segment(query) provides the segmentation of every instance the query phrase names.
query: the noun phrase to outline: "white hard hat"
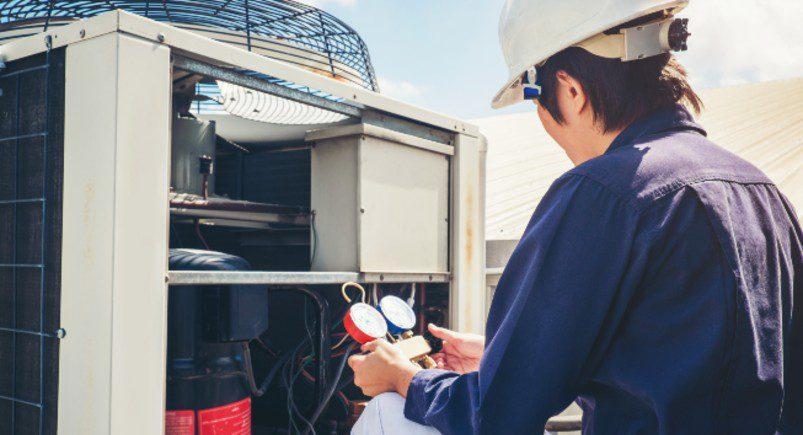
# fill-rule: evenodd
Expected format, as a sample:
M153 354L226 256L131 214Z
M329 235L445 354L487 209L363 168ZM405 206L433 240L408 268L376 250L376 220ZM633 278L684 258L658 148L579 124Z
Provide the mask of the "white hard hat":
M685 7L690 0L507 0L501 15L499 27L500 44L510 72L509 80L493 99L492 106L498 109L523 100L528 71L541 64L557 53L569 47L580 46L597 55L626 60L638 59L670 51L670 44L667 38L673 15ZM645 29L643 25L614 35L605 35L606 31L634 20L665 11L665 16L657 20ZM682 25L685 33L685 21Z

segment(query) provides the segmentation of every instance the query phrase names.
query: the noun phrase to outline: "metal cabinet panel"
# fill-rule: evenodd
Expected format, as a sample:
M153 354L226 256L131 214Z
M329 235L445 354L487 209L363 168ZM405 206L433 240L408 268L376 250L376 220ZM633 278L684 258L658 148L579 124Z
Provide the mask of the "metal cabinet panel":
M446 272L448 267L448 159L444 155L366 136L360 143L359 179L360 203L360 272Z
M312 269L322 271L340 270L382 273L448 273L449 209L449 154L452 148L439 144L424 147L419 137L407 144L405 135L393 135L372 126L366 129L360 128L340 129L337 134L315 133L308 136L315 144L312 153L312 185L311 206L315 213L313 234Z

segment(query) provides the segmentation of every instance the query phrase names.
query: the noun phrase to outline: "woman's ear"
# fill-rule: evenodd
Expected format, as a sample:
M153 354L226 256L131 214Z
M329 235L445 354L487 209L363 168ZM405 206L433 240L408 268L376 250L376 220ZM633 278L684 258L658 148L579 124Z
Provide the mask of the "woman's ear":
M574 118L579 117L587 107L588 101L587 96L580 82L561 69L556 75L558 90L558 98L563 100L561 106L564 110L564 116Z

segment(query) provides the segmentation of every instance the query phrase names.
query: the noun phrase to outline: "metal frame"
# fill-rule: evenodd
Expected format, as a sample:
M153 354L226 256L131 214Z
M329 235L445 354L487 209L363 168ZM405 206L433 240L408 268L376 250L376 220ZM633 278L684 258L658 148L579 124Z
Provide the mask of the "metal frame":
M271 285L280 286L303 285L339 285L346 282L379 283L448 283L450 279L450 274L418 274L384 273L330 272L230 272L210 271L170 271L168 275L168 284L173 285Z
M474 137L458 134L455 146L456 152L452 159L451 214L451 272L453 276L452 286L453 290L450 294L450 326L456 330L481 334L484 333L487 310L485 264L486 259L485 224L485 173L487 146L484 137Z

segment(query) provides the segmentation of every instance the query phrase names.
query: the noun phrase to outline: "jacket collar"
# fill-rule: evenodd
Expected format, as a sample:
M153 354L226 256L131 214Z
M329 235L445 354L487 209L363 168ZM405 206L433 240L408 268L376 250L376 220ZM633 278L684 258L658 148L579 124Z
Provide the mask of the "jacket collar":
M688 130L695 131L705 136L707 135L706 131L698 124L694 120L693 115L682 105L678 104L673 106L657 110L635 121L618 135L616 139L612 142L605 154L627 145L631 145L642 137L669 131Z

